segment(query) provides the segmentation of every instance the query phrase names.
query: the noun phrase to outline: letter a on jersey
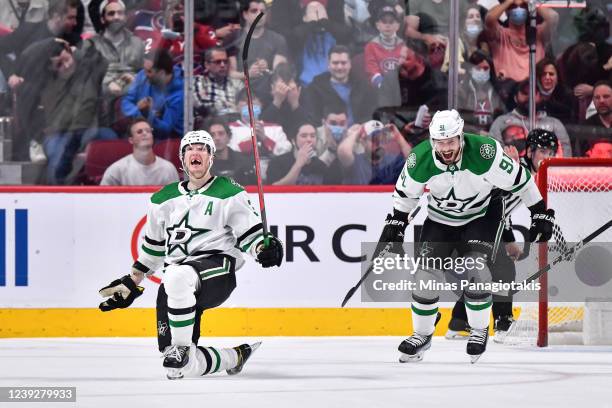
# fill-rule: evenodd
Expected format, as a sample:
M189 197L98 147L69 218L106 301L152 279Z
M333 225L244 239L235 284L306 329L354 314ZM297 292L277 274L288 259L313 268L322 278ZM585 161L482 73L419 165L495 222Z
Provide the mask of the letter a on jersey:
M189 225L189 211L180 222L166 229L168 237L167 242L168 249L167 254L170 254L177 249L181 251L184 255L188 255L188 249L187 247L190 241L197 236L210 231L209 229L203 229L195 228Z

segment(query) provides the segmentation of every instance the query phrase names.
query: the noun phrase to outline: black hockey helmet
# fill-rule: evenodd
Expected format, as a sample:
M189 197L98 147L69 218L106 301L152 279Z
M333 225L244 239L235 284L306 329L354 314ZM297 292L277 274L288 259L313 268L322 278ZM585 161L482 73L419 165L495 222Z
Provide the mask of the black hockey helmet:
M548 130L542 129L534 129L529 132L527 136L526 143L528 149L542 148L546 148L550 149L554 152L556 152L558 148L559 144L558 139L554 132Z

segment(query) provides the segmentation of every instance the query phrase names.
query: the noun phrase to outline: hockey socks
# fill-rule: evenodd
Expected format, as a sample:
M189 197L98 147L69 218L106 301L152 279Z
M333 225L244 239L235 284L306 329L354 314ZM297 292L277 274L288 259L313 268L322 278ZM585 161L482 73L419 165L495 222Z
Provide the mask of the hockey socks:
M489 327L490 319L490 314L492 305L491 296L489 296L484 299L475 300L473 299L469 299L466 295L465 304L469 327L476 329L484 329Z
M425 336L429 336L434 332L436 319L438 311L438 301L430 302L419 299L419 302L415 299L411 304L413 324L413 332Z
M233 348L218 348L197 346L197 359L199 366L200 375L212 374L214 373L233 368L238 364L238 352Z
M168 313L169 323L172 340L173 345L189 346L192 342L192 338L195 321L196 308L195 307L195 296L191 299L180 302L172 301L169 297L168 302ZM179 307L176 307L177 303ZM192 305L187 304L192 303Z

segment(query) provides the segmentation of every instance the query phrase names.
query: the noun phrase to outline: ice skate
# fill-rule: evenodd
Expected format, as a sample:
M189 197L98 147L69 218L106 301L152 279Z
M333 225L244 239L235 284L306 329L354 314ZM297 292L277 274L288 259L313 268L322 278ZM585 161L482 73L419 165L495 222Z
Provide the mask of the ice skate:
M166 348L163 356L164 358L163 365L167 370L167 378L172 380L184 378L183 377L182 369L188 364L189 360L189 354L190 346L178 346L174 345Z
M495 321L494 328L494 334L493 341L497 343L503 343L506 336L510 330L515 321L512 316L502 316Z
M448 329L444 337L449 340L466 340L469 336L470 328L466 320L452 317L449 323Z
M228 375L235 375L241 372L244 365L253 353L261 344L261 342L257 342L251 345L247 344L243 344L234 348L238 355L238 364L233 368L226 370Z
M399 359L400 363L413 362L417 362L421 361L426 350L428 350L431 346L431 342L433 334L426 336L415 333L413 335L406 339L399 345L398 349L402 354Z
M481 356L485 351L489 334L488 333L488 328L480 329L476 329L472 328L471 330L466 349L467 353L470 357L472 364L476 363Z

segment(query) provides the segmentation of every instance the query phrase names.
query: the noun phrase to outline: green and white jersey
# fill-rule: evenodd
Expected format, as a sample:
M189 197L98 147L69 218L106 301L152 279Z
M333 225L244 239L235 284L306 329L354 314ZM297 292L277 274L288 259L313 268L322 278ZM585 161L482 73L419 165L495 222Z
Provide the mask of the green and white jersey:
M458 163L447 165L437 158L428 139L413 148L397 181L393 196L395 209L404 212L410 212L417 204L426 187L429 187L428 204L428 216L431 220L447 225L460 226L480 217L486 213L493 188L499 188L519 195L527 206L531 206L542 199L530 173L504 153L500 143L491 138L466 133L464 146L461 159Z
M190 191L186 189L187 182L169 184L152 195L147 215L147 222L145 228L145 236L140 255L134 267L144 272L155 271L164 264L178 264L212 254L225 254L236 258L236 268L241 267L244 262L241 254L246 253L256 257L255 247L263 240L263 229L260 216L251 204L248 194L239 184L227 177L214 177L200 189Z

